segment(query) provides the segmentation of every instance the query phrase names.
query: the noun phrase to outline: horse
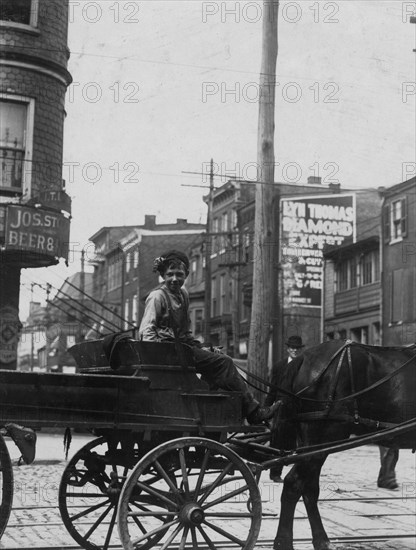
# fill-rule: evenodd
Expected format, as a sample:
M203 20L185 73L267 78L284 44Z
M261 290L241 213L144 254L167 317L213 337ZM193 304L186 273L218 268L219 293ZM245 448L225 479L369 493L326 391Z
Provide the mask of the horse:
M397 425L416 418L416 346L404 347L387 347L371 346L344 340L332 340L307 349L300 358L289 364L279 377L277 391L281 389L283 397L283 412L277 425L277 442L279 438L279 430L284 433L283 440L288 441L288 430L298 446L317 446L348 438L353 434L361 435ZM274 550L293 550L293 525L295 509L299 499L303 498L311 528L314 550L334 550L325 531L318 507L320 472L328 454L303 459L296 463L285 477L281 499L281 512L276 537L274 541ZM382 446L416 449L416 426L411 431L379 442Z

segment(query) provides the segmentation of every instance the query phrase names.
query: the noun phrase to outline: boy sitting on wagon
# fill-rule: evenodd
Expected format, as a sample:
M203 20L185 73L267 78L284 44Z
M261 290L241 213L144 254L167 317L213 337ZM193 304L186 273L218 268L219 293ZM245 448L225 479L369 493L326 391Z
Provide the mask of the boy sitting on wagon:
M229 356L215 352L210 351L194 338L190 329L189 306L189 299L187 291L182 287L189 273L189 259L183 252L172 250L154 260L154 271L159 273L163 280L162 284L152 291L147 298L144 313L139 330L139 338L145 341L175 341L192 347L195 368L198 373L202 374L211 386L216 386L224 390L241 392L243 397L243 413L250 424L258 424L272 417L277 408L275 404L268 407L262 407L254 397Z

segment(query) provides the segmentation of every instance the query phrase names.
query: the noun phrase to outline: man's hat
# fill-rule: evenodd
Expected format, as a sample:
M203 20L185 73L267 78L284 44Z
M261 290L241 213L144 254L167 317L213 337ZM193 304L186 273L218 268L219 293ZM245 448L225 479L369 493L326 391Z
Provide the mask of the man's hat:
M292 336L290 336L285 342L288 347L295 348L300 348L304 347L301 336L294 335Z

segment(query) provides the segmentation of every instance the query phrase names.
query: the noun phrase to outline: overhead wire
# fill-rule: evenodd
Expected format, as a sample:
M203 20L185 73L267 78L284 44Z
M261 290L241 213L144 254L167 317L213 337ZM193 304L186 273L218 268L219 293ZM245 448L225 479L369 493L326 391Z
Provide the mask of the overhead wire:
M71 312L66 309L64 309L52 301L47 301L47 302L50 306L55 307L63 312L67 315L71 315ZM90 329L95 330L95 327L87 323L82 321L81 319L77 319L77 321L86 326ZM71 309L78 312L78 310L76 310L69 304L68 304ZM95 324L98 321L93 320ZM37 292L34 293L37 294ZM87 317L89 317L88 314Z
M84 311L83 311L71 304L68 304L72 309L78 312L86 315L95 323L101 323L103 320L99 313L98 313L87 305L83 304ZM88 294L84 292L86 296L94 301L104 309L108 310L111 314L117 316L124 324L128 324L132 328L136 328L134 324L131 323L103 304L98 301L94 299ZM51 300L49 300L49 303L52 304L54 299L66 301L59 297L59 293L76 303L76 299L61 289L59 289L54 285L50 283L51 288L57 292L55 297ZM110 320L104 319L108 326L106 328L111 331L111 324L114 328L113 331L119 331L120 329L118 325L114 322ZM70 283L76 290L82 293L81 289ZM99 319L96 319L90 315L88 315L88 312L97 317ZM68 279L63 281L69 283Z

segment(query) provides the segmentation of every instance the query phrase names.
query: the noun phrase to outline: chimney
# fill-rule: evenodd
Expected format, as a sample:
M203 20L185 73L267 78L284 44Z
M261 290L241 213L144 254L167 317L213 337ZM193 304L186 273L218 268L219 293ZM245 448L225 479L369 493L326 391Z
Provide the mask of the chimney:
M179 218L177 218L176 225L183 228L183 227L187 227L188 221L187 223L187 219Z
M307 183L311 185L318 185L322 184L322 180L320 176L309 176L307 179Z
M339 183L329 183L328 187L334 192L339 192L341 187L341 184Z
M145 219L144 226L145 229L154 229L156 225L156 216L154 215L145 215Z

